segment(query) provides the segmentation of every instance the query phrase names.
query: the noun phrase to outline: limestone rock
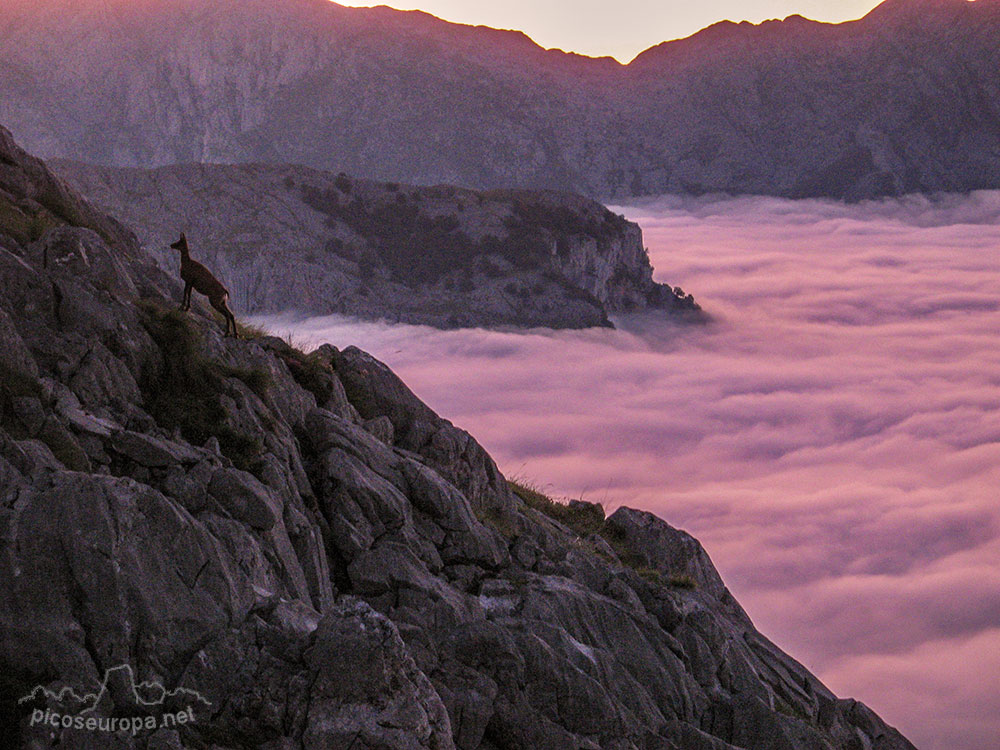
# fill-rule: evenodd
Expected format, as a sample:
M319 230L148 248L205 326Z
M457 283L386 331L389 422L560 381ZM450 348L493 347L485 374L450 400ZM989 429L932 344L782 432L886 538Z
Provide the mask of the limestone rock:
M271 494L269 490L251 474L234 468L219 468L213 473L208 486L208 492L234 519L247 523L253 528L266 531L272 528L281 514L280 504Z

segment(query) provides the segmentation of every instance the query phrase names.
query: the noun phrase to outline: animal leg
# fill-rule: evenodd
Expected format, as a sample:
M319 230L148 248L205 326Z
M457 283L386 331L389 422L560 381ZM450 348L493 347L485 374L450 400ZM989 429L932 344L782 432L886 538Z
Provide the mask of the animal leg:
M224 316L226 324L225 336L230 336L230 326L232 329L232 337L239 338L234 314L228 304L228 295L223 295L220 297L214 297L210 299L211 305Z
M186 283L183 295L181 310L186 311L190 309L190 302L192 291L192 284L190 283Z

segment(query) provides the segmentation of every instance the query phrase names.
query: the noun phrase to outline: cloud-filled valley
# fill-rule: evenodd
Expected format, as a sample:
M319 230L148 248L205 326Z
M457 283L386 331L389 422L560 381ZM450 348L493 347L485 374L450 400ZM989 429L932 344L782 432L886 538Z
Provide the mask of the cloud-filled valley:
M1000 508L1000 351L997 341L1000 282L1000 191L960 197L916 198L849 205L820 201L660 198L618 209L642 226L658 278L679 280L715 318L707 327L671 327L649 317L616 320L619 329L566 332L446 331L327 318L302 320L280 315L263 322L303 344L359 345L387 362L431 407L477 436L508 475L524 475L557 495L649 509L701 539L732 591L761 629L839 692L865 701L924 750L971 750L990 746L1000 731Z

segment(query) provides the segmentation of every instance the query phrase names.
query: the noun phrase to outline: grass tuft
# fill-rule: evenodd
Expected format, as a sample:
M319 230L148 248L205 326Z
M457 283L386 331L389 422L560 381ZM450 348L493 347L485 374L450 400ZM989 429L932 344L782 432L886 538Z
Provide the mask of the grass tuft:
M237 332L242 339L252 340L261 338L272 335L269 331L260 325L250 323L237 321Z
M664 584L664 577L662 573L655 569L647 567L634 568L639 576L653 584L662 585Z
M333 394L334 386L334 375L332 370L325 360L316 352L307 354L297 347L289 345L289 349L275 352L287 366L293 378L300 386L314 395L318 404L325 404Z
M560 522L581 536L599 533L604 524L603 510L598 506L587 504L571 505L557 501L549 497L529 481L519 477L519 478L507 480L511 490L530 507Z
M687 574L672 574L667 581L668 585L674 588L678 588L688 590L693 590L697 589L697 581L691 576Z
M16 370L0 357L0 424L17 439L29 438L29 433L20 428L20 421L16 416L15 400L19 398L30 397L42 400L44 396L42 387L38 380L32 377L27 373Z
M0 198L0 231L12 237L20 243L29 243L38 240L50 229L57 227L62 223L50 212L43 208L34 213L27 212L6 198Z

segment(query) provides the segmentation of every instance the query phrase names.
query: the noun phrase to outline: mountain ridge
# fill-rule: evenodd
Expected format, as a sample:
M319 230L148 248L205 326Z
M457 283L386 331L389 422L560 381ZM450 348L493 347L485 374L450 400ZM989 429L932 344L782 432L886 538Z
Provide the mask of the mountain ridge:
M994 40L1000 31L1000 5L994 0L945 0L924 11L908 2L883 4L860 20L824 25L796 17L759 24L718 24L688 38L652 47L627 65L541 48L522 34L453 24L428 16L387 9L355 9L317 2L265 0L244 4L187 0L182 4L117 12L114 30L104 30L78 5L59 15L28 9L0 21L0 73L5 91L0 114L22 140L43 156L123 166L151 166L192 161L293 163L385 181L488 189L518 187L569 190L608 201L656 193L745 193L852 200L914 192L948 192L1000 187L1000 76Z

